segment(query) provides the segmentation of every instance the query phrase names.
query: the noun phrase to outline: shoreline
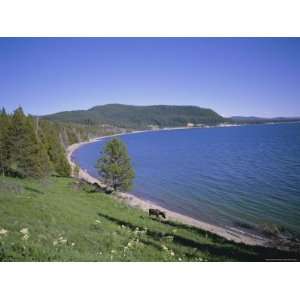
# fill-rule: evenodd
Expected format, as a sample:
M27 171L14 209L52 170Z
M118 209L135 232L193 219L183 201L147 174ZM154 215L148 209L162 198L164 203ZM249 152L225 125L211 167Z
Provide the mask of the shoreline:
M148 213L149 208L156 208L167 213L167 219L175 221L207 231L222 237L228 240L249 245L263 246L267 246L271 241L267 238L252 234L233 227L227 228L215 225L195 219L186 215L179 213L173 211L160 206L148 200L143 199L127 192L117 192L116 199L132 207L138 208ZM79 169L78 178L82 179L90 183L96 183L103 187L106 186L96 178L92 176L86 171L80 168L80 166L75 164L72 158L73 152L84 145L97 142L107 138L111 138L111 137L129 134L134 134L148 132L155 132L161 130L145 130L143 131L135 131L127 133L120 133L91 139L88 141L76 143L67 147L66 151L67 159L72 168L72 177L75 177L73 171L76 165ZM180 127L182 128L162 129L163 131L170 130L192 129L193 128Z

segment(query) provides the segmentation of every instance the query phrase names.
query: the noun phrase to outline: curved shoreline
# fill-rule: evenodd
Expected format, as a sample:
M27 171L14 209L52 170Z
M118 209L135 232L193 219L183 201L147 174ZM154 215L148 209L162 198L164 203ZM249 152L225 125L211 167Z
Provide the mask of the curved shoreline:
M160 206L152 202L138 197L130 193L118 192L116 198L120 201L132 207L138 208L148 212L149 208L156 208L165 211L168 219L186 224L187 225L193 226L203 230L208 231L229 240L250 245L268 246L270 240L235 228L225 228L195 219L180 213L178 213ZM91 139L88 141L77 143L68 146L66 150L67 158L73 171L76 165L72 159L73 152L82 146L88 144L100 141L106 138L128 134L133 134L145 132L153 132L153 130L146 130L144 131L137 131L129 133L122 133ZM96 178L92 176L86 171L82 169L78 164L79 170L78 177L90 183L97 183L101 186L106 186ZM187 129L189 128L177 128L171 129L164 129L164 130Z

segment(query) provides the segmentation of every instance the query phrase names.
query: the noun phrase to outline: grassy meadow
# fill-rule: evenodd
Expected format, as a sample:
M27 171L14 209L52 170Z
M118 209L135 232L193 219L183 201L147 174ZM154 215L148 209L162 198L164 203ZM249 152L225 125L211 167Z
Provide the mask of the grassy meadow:
M103 193L95 192L87 186L79 185L73 178L51 177L42 180L24 179L1 177L0 182L0 261L178 261L259 261L269 259L291 258L299 260L300 254L261 247L248 246L227 241L222 238L204 231L183 224L151 218L144 212L138 209L132 208Z

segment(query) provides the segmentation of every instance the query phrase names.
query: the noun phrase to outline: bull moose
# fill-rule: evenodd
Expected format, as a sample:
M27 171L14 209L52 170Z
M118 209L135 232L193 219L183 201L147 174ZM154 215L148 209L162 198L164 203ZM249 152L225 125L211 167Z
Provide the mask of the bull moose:
M166 213L158 209L149 209L149 216L154 216L159 218L160 216L165 219L166 219Z

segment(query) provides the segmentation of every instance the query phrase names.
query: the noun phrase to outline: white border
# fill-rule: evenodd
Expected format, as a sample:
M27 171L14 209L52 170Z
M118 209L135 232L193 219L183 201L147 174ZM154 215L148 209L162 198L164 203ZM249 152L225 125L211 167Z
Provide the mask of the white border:
M0 267L1 299L19 299L30 300L41 299L45 300L50 299L131 299L145 300L164 299L240 299L246 300L261 299L295 299L299 289L298 264L258 263L39 263L2 263ZM289 281L284 280L288 277Z
M296 0L204 0L107 0L25 0L0 0L0 36L299 36L300 32L299 20L300 2Z

